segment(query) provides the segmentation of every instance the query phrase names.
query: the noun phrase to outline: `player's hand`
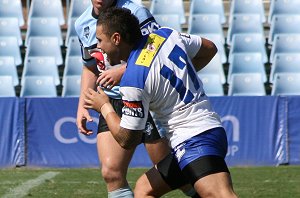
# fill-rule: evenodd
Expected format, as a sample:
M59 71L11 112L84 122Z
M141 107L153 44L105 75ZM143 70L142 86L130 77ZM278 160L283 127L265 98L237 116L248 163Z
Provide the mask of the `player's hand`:
M87 130L86 124L87 120L88 122L92 122L93 120L89 113L87 109L81 107L81 109L79 106L77 113L77 119L76 121L79 132L85 135L90 135L94 132L92 130L88 129Z
M107 70L101 72L101 73L98 78L96 82L98 84L102 87L109 89L112 89L114 86L119 84L126 67L126 66L121 65L123 66L117 67L119 66L114 66Z
M87 109L93 109L100 113L101 113L101 108L105 103L109 103L109 98L99 86L97 88L97 92L90 88L86 91L84 93L85 97L84 99L85 103L84 107Z

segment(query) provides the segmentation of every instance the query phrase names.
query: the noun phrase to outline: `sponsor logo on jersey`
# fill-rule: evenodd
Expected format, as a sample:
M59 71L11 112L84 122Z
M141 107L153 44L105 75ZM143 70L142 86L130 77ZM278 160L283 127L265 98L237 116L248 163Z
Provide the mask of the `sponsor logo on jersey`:
M125 115L134 117L143 118L144 118L144 111L143 106L141 101L123 101L124 105L123 109L122 110L122 114Z
M141 30L142 35L147 35L158 29L159 29L160 26L154 21L153 22L151 18L149 19L142 25ZM148 21L149 20L151 21Z
M90 34L90 30L89 26L88 26L84 28L84 36L87 40L88 39Z
M147 67L149 67L151 63L162 44L165 40L165 38L155 34L150 34L147 41L138 58L135 64Z

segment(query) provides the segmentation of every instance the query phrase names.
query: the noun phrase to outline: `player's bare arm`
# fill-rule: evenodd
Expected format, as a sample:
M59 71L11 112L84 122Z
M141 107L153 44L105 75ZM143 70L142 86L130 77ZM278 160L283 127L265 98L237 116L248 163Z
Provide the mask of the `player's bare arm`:
M217 48L215 44L211 41L204 38L202 38L202 44L199 50L195 56L192 60L192 62L196 70L197 71L198 71L205 67L211 60L215 55L217 52Z
M84 65L81 77L81 93L79 99L77 114L77 126L79 130L82 134L88 135L92 134L92 130L87 129L86 126L86 121L91 122L93 121L88 111L84 107L84 91L88 89L89 88L95 88L96 75L95 74L92 70L85 66Z
M108 115L107 113L106 121L111 132L113 136L120 146L125 149L132 149L136 147L137 145L141 143L142 136L143 132L141 131L134 131L121 127L120 126L120 117L115 113L109 113Z
M131 149L136 147L141 141L143 131L134 131L120 127L120 122L121 120L119 116L117 115L109 101L108 97L103 91L100 87L97 88L98 92L97 92L92 89L89 89L83 93L85 97L84 99L85 105L83 106L87 109L93 109L102 114L106 121L111 132L113 136L119 144L119 145L125 149Z

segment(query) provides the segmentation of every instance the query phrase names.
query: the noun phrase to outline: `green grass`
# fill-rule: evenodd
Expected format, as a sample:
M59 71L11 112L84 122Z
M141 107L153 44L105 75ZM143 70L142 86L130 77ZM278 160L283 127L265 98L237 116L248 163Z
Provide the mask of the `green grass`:
M58 197L67 198L105 198L107 195L105 184L100 174L100 170L96 169L41 169L19 168L14 169L0 169L0 197L6 194L18 186L31 179L34 179L47 172L58 172L60 173L53 178L48 180L40 185L29 190L25 197L50 198ZM279 167L252 167L232 168L230 169L232 176L235 190L239 197L252 198L256 197L259 198L279 198L300 197L300 166L281 166ZM129 169L128 174L128 180L131 186L134 187L135 181L141 174L148 169ZM176 190L162 197L167 198L178 198L185 197L181 191Z

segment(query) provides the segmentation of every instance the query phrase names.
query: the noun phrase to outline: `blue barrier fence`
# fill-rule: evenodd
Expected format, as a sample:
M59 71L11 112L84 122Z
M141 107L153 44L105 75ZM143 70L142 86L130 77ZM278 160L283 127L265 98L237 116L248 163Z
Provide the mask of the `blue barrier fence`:
M0 107L1 116L0 125L1 129L0 136L0 167L26 166L37 167L99 167L99 163L96 148L96 134L88 137L78 133L76 125L76 115L78 98L0 98ZM222 122L227 132L229 145L226 160L230 166L273 166L283 164L300 164L300 97L277 97L273 96L255 97L212 97L211 100L215 109L222 118ZM148 167L152 166L151 162L143 145L139 145L134 155L130 165L132 167ZM96 133L97 123L94 122L87 125ZM94 121L98 121L98 113L91 111Z

